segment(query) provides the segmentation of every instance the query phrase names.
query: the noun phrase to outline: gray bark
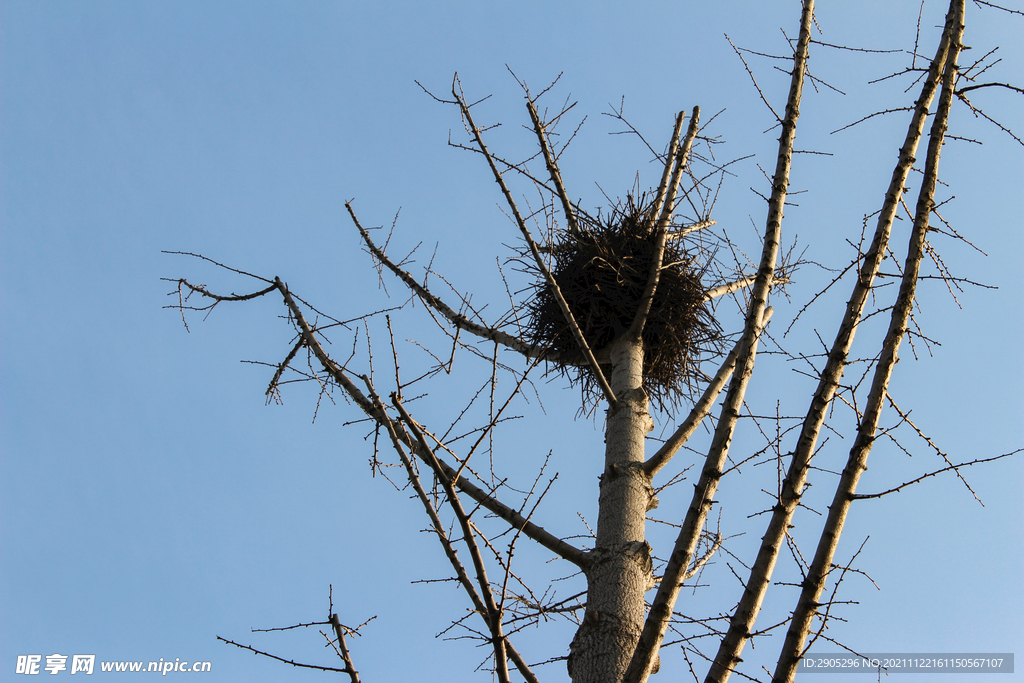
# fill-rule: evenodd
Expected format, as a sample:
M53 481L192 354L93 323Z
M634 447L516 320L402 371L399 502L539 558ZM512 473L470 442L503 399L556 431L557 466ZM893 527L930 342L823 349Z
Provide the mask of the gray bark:
M608 412L606 434L605 467L601 477L597 537L586 571L588 583L587 606L582 624L570 646L569 673L573 680L591 683L614 683L620 680L634 650L643 626L645 609L644 593L653 586L651 550L645 539L646 514L653 497L653 490L643 469L645 436L653 427L643 383L643 348L642 341L623 337L612 344L610 352L612 362L611 385L619 404Z
M605 436L605 464L600 484L597 538L585 570L588 583L588 597L584 620L570 646L569 672L574 681L618 683L629 665L643 629L646 604L644 594L654 586L651 550L645 539L646 512L653 507L654 494L650 476L645 467L645 437L654 427L644 383L644 352L642 334L659 280L663 253L679 187L699 125L699 108L695 106L684 141L678 142L685 114L677 116L662 181L655 202L657 220L652 236L657 247L646 286L631 327L610 345L611 393L617 399L609 405Z

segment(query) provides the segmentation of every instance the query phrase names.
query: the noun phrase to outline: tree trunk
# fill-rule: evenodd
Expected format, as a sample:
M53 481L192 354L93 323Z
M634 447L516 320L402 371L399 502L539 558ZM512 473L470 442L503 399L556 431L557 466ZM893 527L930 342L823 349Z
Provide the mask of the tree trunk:
M570 646L568 669L573 681L592 683L613 683L621 680L640 636L645 618L645 594L653 585L651 550L645 539L645 518L653 497L653 490L643 469L645 436L653 427L647 394L643 388L643 348L641 340L622 337L611 345L611 385L619 404L607 416L605 466L600 481L599 513L596 542L587 567L588 595L584 620Z

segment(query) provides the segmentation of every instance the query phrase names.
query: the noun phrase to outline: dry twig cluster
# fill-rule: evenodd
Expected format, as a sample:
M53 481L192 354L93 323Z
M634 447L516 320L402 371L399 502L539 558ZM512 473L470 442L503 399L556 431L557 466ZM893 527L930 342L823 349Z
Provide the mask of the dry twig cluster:
M630 196L604 219L582 222L578 232L563 232L549 250L552 262L550 271L591 349L603 350L630 327L645 289L656 250L651 236L658 216L651 216L651 206ZM691 395L697 379L701 378L698 361L703 353L720 349L721 328L709 309L702 268L677 239L666 242L659 284L642 335L644 350L644 389L662 409L675 405L680 398ZM551 290L543 278L538 278L533 296L528 303L529 325L527 336L534 345L550 349L561 361L555 368L583 386L585 396L595 401L601 392Z
M970 88L956 89L964 24L964 0L952 0L936 55L929 65L869 246L859 245L855 261L843 272L857 275L831 347L821 337L823 365L811 373L819 384L794 430L797 442L784 451L781 414L775 415L776 435L763 452L777 452L779 480L757 554L746 568L742 595L729 615L684 619L676 609L682 585L725 548L720 534L711 532L708 517L735 454L730 452L757 357L772 310L767 301L775 286L787 280L781 233L805 75L814 17L814 0L804 0L799 39L793 47L791 81L780 138L758 270L707 291L705 269L718 269L709 254L681 239L714 223L700 210L701 222L679 230L675 213L684 176L700 187L689 165L701 114L695 106L685 136L680 112L666 153L661 184L651 196L635 193L603 217L589 217L571 201L560 172L551 129L571 106L545 121L524 84L528 110L550 181L490 153L456 76L450 100L434 99L458 107L470 144L460 146L484 157L526 245L518 259L536 277L528 300L497 324L487 324L463 296L459 311L446 304L372 239L348 203L348 211L379 271L395 274L447 333L453 349L481 353L461 339L462 332L494 343L487 414L468 449L450 435L481 394L481 388L446 432L432 432L411 416L402 390L423 378L449 372L452 364L431 353L437 365L415 380L403 381L392 334L395 390L385 392L374 379L372 351L367 349L369 370L359 373L351 356L343 364L330 356L323 330L346 323L333 320L319 327L320 312L293 294L281 279L250 275L266 287L250 294L225 296L176 278L177 309L207 311L223 301L242 301L278 292L296 333L291 351L277 368L268 393L274 394L286 369L320 384L322 394L336 387L371 420L377 442L390 442L473 609L455 623L488 645L495 678L507 683L512 666L527 682L538 679L510 639L522 626L559 613L580 625L565 658L574 679L641 683L660 667L659 654L669 629L680 634L684 654L708 661L707 682L725 682L738 668L748 640L789 623L773 681L793 681L800 658L824 633L841 579L852 568L836 558L837 545L852 502L876 496L856 492L879 427L888 391L902 341L908 337L921 266L928 251L940 156L953 100ZM578 546L577 537L556 535L534 521L540 475L518 509L501 499L515 489L492 473L489 482L469 465L537 364L544 360L578 384L594 405L604 397L608 405L597 530L589 547ZM845 401L856 415L857 431L814 553L804 560L791 533L832 410ZM671 552L655 574L655 555L644 528L662 490L683 479L687 467L656 489L655 480L712 411L725 393L693 491ZM529 538L585 575L588 589L563 600L532 593L511 566L517 540ZM780 555L787 548L800 557L801 593L789 619L761 631L754 630ZM553 217L559 205L567 228L538 246L506 180L518 172L546 198L542 211ZM744 323L733 348L710 378L700 371L700 362L722 350L722 330L707 305L711 298L748 289L740 302ZM912 220L908 250L899 274L899 292L893 304L872 310L900 206ZM868 317L889 314L889 327L859 380L846 385L856 331ZM704 392L655 454L646 454L646 436L653 427L648 398L664 409L696 395L698 385ZM912 213L903 198L922 143L927 145L917 206ZM529 367L521 373L498 362L499 346L527 358ZM499 368L515 376L515 387L504 403L496 399ZM481 530L480 509L505 523L496 537ZM332 618L345 668L330 670L354 673L336 618ZM710 636L720 643L716 654L690 642ZM309 373L290 366L304 347ZM866 404L857 404L858 387L871 379ZM200 307L187 304L191 293L213 302ZM952 471L995 458L955 464L945 459ZM510 534L507 552L498 550L495 541ZM512 335L511 319L527 322ZM484 628L466 625L477 614ZM708 633L691 633L699 623Z

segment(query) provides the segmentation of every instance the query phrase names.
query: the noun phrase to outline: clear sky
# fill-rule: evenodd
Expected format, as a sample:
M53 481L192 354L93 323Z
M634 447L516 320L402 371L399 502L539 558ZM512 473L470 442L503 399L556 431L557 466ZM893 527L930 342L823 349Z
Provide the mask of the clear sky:
M183 277L240 293L251 283L165 250L196 252L265 277L281 276L302 297L341 320L405 301L399 283L387 280L390 304L343 208L351 198L365 225L389 225L401 207L391 249L404 252L423 242L412 269L419 275L437 246L433 268L495 317L508 303L495 264L517 239L481 158L446 146L461 126L456 110L432 101L415 83L444 94L457 70L470 99L495 95L478 109L478 123L505 123L490 138L496 153L515 157L529 146L522 95L505 64L537 91L564 73L546 103L579 102L572 116L589 119L561 161L569 191L593 208L659 176L644 145L603 114L624 101L626 117L660 150L680 109L725 110L709 127L719 161L755 155L730 167L714 216L749 255L759 252L754 228L764 225L764 170L774 168L772 120L725 36L751 50L781 55L796 32L799 4L792 2L511 3L37 2L7 0L0 5L0 340L0 679L11 680L18 654L95 654L98 660L203 660L213 662L205 681L321 680L331 674L293 669L215 641L218 635L301 660L334 665L318 633L252 634L248 630L323 620L332 583L335 609L349 625L377 616L350 645L364 681L488 680L472 670L486 655L467 641L435 639L469 604L451 584L414 584L449 572L416 502L368 472L373 446L354 406L322 400L308 384L287 387L283 405L263 405L272 369L239 361L279 362L291 346L279 298L219 308L205 321L193 315L186 333L163 278ZM1024 468L1020 457L964 471L985 508L949 473L853 510L839 553L845 563L869 535L855 566L870 576L846 579L837 598L848 601L828 635L865 652L1024 652ZM955 303L940 281L924 282L917 322L936 346L904 349L893 386L893 398L954 462L990 457L1024 446L1021 280L1024 148L958 104L950 132L985 143L949 142L942 159L946 219L988 257L938 235L933 243L955 275L999 288L966 288ZM799 155L783 238L808 249L805 258L833 268L849 260L864 216L878 210L908 118L895 113L834 135L830 132L875 111L910 105L910 77L866 84L908 66L909 55L852 53L813 46L811 72L840 91L808 88L796 147L831 155ZM559 479L537 514L539 523L562 536L587 533L576 512L594 524L602 447L599 420L574 419L580 396L559 380L536 384L547 414L533 402L495 436L494 466L527 488L548 450ZM749 515L769 506L776 473L770 462L722 482L722 527L738 557L720 556L701 589L683 594L680 610L697 614L727 613L739 596L736 578L764 527ZM914 42L918 2L820 2L822 41L874 49L910 49ZM1022 84L1024 18L968 3L965 63L1000 45L990 80ZM814 384L779 357L765 356L750 390L750 407L758 414L802 414ZM913 457L880 440L860 489L878 492L943 465L926 444L904 435ZM428 423L451 420L487 370L470 359L416 408ZM789 350L818 353L813 330L830 342L850 286L844 281L784 342ZM776 305L776 334L832 275L808 266ZM522 633L521 648L531 662L564 655L573 627L563 623ZM423 359L406 339L434 339L420 306L395 314L397 343L411 370ZM1024 132L1022 97L987 89L971 99L1020 135ZM819 466L838 471L852 442L853 418L837 413ZM747 57L773 107L784 108L787 79L770 59ZM930 0L924 6L921 54L932 55L945 7ZM690 493L687 482L662 496L661 519L680 520ZM813 553L821 518L805 511L794 531L805 555ZM759 623L770 627L792 607L792 589L778 588ZM774 661L781 638L758 638L748 674ZM745 422L733 451L738 459L760 448L756 428ZM833 481L823 474L808 503L823 513ZM674 648L661 675L681 681L687 673ZM386 330L370 326L387 376ZM539 668L542 680L566 680L562 662ZM654 529L655 556L665 557L670 536ZM352 348L349 332L332 339L341 358ZM878 353L874 335L857 348L863 358ZM550 559L524 545L519 563ZM786 556L777 580L799 580ZM732 309L721 306L726 331L738 329ZM564 577L565 566L540 564L537 571ZM671 428L671 416L660 415L654 437ZM575 592L571 581L554 585L560 596ZM906 220L893 243L904 248Z

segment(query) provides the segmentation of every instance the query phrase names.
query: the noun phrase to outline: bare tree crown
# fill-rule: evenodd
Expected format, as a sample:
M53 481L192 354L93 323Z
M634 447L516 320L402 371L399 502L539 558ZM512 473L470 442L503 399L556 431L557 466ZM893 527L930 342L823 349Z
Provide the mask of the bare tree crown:
M802 654L829 639L826 630L841 608L840 583L861 570L839 552L839 537L857 502L893 493L926 478L1014 454L991 454L956 463L929 441L888 391L904 344L926 339L915 318L915 297L922 278L939 278L954 292L969 282L947 272L929 236L940 233L966 243L938 214L941 154L958 101L974 114L989 117L968 94L990 86L1022 92L1017 86L983 80L987 61L963 65L965 1L952 0L933 55L912 54L913 104L900 111L908 123L889 181L851 259L824 288L848 288L845 306L817 314L818 348L791 349L784 337L820 295L786 307L785 321L772 304L807 263L782 232L795 162L805 88L830 87L807 69L814 49L843 49L815 38L814 0L803 0L799 28L784 62L790 84L784 104L760 89L746 49L735 49L774 118L779 141L774 170L764 172L768 187L757 255L715 222L713 208L730 164L715 159L708 117L697 107L678 113L662 152L651 148L659 173L601 211L582 206L559 164L579 128L565 134L574 105L546 108L556 83L536 93L518 78L536 151L526 160L509 160L488 144L490 125L477 120L480 110L456 75L449 94L429 94L463 124L449 144L479 156L519 240L500 268L508 298L505 313L490 315L431 268L414 272L386 234L364 226L366 207L345 203L349 218L396 306L351 320L335 320L307 303L281 279L227 269L259 283L251 293L225 295L186 279L173 279L180 314L263 297L279 297L294 337L267 386L268 401L277 399L288 381L313 382L322 397L342 396L361 417L357 427L373 441L372 469L417 500L463 594L468 611L454 617L451 629L488 647L488 667L499 681L540 680L536 662L564 660L573 681L642 683L661 668L660 654L672 644L695 679L724 682L737 672L756 680L793 681ZM549 519L540 504L556 484L545 466L527 475L496 453L492 442L508 422L540 400L544 382L562 376L582 391L580 410L604 431L604 451L578 460L585 477L599 477L597 517L582 536L570 534L577 520ZM746 463L773 463L778 474L775 490L746 510L760 544L741 560L715 515L720 495ZM937 468L887 491L863 493L857 487L876 440L901 441L906 434L923 438L945 461ZM797 415L759 415L747 404L748 389L766 354L797 362L816 385ZM405 361L394 329L410 307L436 325L427 363ZM517 643L523 628L558 619L572 624L574 637L547 653L521 652ZM785 620L766 626L757 623L781 561L799 593ZM794 532L794 518L812 481L835 492L815 531ZM344 665L313 666L359 678L345 638L359 629L344 626L331 607L322 631ZM748 640L775 631L782 632L774 672L742 670ZM483 368L476 392L458 404L441 382L468 358ZM716 594L717 608L695 614L682 592L696 579ZM814 464L829 434L846 431L845 463ZM525 544L535 544L560 562L537 567L520 567ZM738 429L762 434L763 445L752 452L735 450ZM670 495L682 516L660 519L653 511ZM450 410L446 425L424 406L424 396ZM639 136L620 109L611 116ZM535 581L557 580L559 588L538 590ZM883 425L883 413L899 416L896 428ZM652 521L669 529L654 541Z

